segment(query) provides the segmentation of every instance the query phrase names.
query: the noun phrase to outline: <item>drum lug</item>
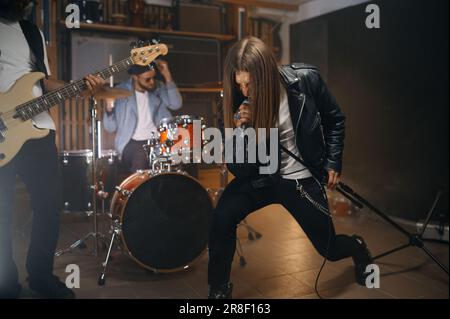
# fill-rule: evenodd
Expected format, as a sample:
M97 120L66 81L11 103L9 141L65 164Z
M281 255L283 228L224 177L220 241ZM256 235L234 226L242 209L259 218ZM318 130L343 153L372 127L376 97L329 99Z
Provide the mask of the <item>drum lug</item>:
M131 192L118 186L116 186L115 189L122 195L126 197L130 197L131 193Z
M112 231L118 235L120 235L122 230L121 229L121 225L122 225L120 221L118 220L114 220L113 223L112 227Z

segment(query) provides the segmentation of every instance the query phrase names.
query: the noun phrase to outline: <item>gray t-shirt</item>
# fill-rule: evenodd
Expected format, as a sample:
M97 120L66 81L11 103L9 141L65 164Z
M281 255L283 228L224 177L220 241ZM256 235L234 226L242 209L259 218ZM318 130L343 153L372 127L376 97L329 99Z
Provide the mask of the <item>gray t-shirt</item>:
M27 74L35 71L35 63L36 59L30 49L27 41L18 22L10 22L0 18L0 92L5 93L15 84L18 79ZM55 125L53 120L48 112L43 112L32 119L35 126L39 128L55 130ZM35 97L42 96L42 89L39 83L32 87L32 92ZM44 38L41 32L44 45L44 61L48 74L50 74L46 49Z
M278 128L279 130L280 143L293 154L301 158L298 148L295 142L295 131L294 131L288 103L287 95L284 89L282 87L282 93L279 112ZM302 164L281 150L281 162L280 173L283 178L288 179L304 179L312 176L311 172Z

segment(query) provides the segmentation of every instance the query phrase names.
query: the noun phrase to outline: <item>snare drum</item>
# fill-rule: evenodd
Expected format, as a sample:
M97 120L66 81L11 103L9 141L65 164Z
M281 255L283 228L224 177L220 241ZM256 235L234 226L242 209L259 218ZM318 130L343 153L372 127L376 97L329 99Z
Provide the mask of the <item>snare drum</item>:
M182 173L169 172L154 174L150 171L142 171L132 175L119 186L114 194L111 205L111 213L115 226L119 232L127 254L142 267L159 272L172 272L184 269L193 264L206 250L213 207L210 196L203 186L194 178Z
M92 198L93 194L92 179L92 162L93 158L91 150L73 150L69 151L64 151L60 153L60 166L62 175L63 191L63 203L65 212L92 212L93 208ZM112 195L115 186L118 185L118 155L116 151L112 150L104 150L97 162L97 181L102 183L104 191Z

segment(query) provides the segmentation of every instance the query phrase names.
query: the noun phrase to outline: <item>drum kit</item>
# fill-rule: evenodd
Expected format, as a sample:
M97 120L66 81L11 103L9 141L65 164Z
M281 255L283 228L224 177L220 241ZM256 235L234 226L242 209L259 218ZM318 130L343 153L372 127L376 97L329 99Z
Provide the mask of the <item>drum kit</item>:
M99 284L104 285L107 265L115 238L120 237L125 253L141 266L155 272L172 272L188 268L194 262L206 251L209 233L209 226L212 216L213 204L209 192L202 186L198 180L188 174L183 168L182 158L192 160L194 143L192 138L183 139L179 134L181 128L192 133L194 120L199 120L204 125L203 118L187 115L183 115L161 120L158 126L158 131L144 146L147 156L150 169L138 171L127 178L116 188L111 200L110 216L112 221L112 239L103 265L104 269L99 279ZM180 155L176 160L174 154ZM175 148L174 146L179 144L182 146Z
M144 146L150 169L138 171L121 181L119 159L117 152L113 150L99 151L99 140L96 99L91 97L91 117L92 149L60 152L60 163L63 177L64 211L69 212L82 211L93 217L94 225L93 231L67 248L56 253L59 256L81 246L90 236L95 240L94 255L98 255L98 239L104 240L108 248L102 271L98 281L99 285L104 285L107 265L116 239L120 239L122 251L143 268L156 272L173 272L188 268L206 251L213 208L213 203L210 191L203 187L198 180L184 171L183 157L195 162L193 150L196 144L193 138L193 121L200 120L202 133L205 128L204 118L188 115L175 116L161 120L156 131ZM111 238L107 241L105 235L99 233L97 217L103 213L111 223ZM126 97L129 93L116 89L109 89L108 92L102 92L96 97L107 98ZM190 134L180 134L182 130ZM102 212L98 211L100 205Z

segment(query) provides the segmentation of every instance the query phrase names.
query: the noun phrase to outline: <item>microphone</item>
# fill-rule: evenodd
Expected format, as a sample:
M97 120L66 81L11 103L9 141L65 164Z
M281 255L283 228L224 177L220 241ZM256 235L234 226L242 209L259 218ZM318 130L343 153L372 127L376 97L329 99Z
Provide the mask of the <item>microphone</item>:
M243 131L250 126L248 123L242 123L240 127ZM244 100L241 104L249 106L250 105L250 101L248 98Z
M249 136L245 135L245 130L249 127L250 127L249 123L243 123L239 126L240 132L240 136L243 137L244 141L244 146L243 144L244 150L243 148L244 156L244 162L247 163L248 159L248 137ZM247 98L242 101L241 105L244 105L249 106L250 104L250 100Z

